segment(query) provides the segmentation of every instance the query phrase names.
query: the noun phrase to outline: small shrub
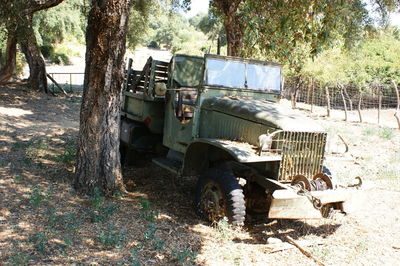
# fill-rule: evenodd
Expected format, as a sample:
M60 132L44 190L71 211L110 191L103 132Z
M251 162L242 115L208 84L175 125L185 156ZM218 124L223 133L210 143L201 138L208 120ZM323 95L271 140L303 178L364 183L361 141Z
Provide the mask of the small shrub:
M368 127L366 128L361 132L365 135L370 136L377 135L378 133L378 132L377 128L373 127Z
M20 175L14 175L13 178L15 182L21 182L23 179L24 178Z
M44 252L48 244L48 241L46 232L41 231L30 236L28 241L33 244L34 249L39 252L42 253Z
M123 247L126 242L126 238L125 233L126 233L126 229L124 228L120 230L116 229L114 224L110 223L108 226L107 230L101 232L96 240L100 243L106 248L108 249L113 248L119 248Z
M144 234L144 239L145 241L149 241L153 240L154 237L157 230L156 226L152 223L147 226L147 230Z
M151 204L149 200L143 197L142 197L139 199L141 204L142 209L141 210L141 214L142 218L150 222L154 222L158 216L158 212L155 210L153 210Z
M30 193L29 196L29 200L30 204L34 207L37 207L41 205L47 200L51 197L50 196L43 193L40 188L36 187L34 187Z
M150 42L147 46L147 47L152 48L159 49L160 48L159 44L155 41L154 40Z
M9 265L16 266L22 266L29 265L29 261L31 260L31 256L29 254L25 253L22 253L18 252L10 255L10 257L7 262Z
M227 218L225 217L219 221L216 225L216 229L219 234L221 238L225 240L230 238L234 233L234 229L232 227L229 223Z
M379 134L379 135L381 138L389 140L393 138L395 134L393 129L391 128L386 127L382 128Z
M158 237L156 237L153 242L150 248L150 250L160 251L164 250L165 242L163 241Z
M44 58L48 59L53 53L54 55L54 47L51 45L45 44L40 47L41 52Z
M86 211L86 215L89 217L90 221L95 223L97 222L101 222L105 221L111 216L119 209L119 205L114 203L107 203L105 202L105 198L102 194L98 188L96 188L93 195L90 199L90 202L93 209L90 209Z
M186 250L181 251L177 250L173 250L172 257L176 260L178 264L187 264L185 263L193 264L197 256L197 253L188 249Z
M31 144L31 142L27 142L17 141L18 142L14 142L11 147L11 151L18 151L24 148L25 148Z
M75 161L76 150L76 146L74 141L67 141L63 146L63 152L60 154L52 156L48 156L48 159L55 161L55 162L59 162L67 164L72 163Z
M128 260L129 261L131 266L139 266L141 265L139 261L140 257L140 253L141 247L140 248L136 248L136 247L131 250L131 254Z

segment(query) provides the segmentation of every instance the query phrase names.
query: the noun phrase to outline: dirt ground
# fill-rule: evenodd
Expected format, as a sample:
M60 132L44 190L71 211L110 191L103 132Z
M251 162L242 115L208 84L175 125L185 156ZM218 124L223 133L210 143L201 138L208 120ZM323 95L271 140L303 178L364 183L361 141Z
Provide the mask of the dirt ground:
M224 220L215 226L211 226L196 216L192 207L192 195L195 180L188 178L179 179L145 160L124 169L124 176L129 194L117 194L113 199L106 199L99 195L88 197L78 195L71 186L74 168L75 142L78 132L79 111L81 99L79 94L69 98L49 96L28 91L23 85L11 85L7 87L0 87L0 265L59 265L63 264L86 265L299 265L316 265L315 261L287 242L287 236L291 237L320 262L327 265L397 265L400 260L400 145L400 134L398 130L366 123L344 123L339 116L328 119L320 115L305 112L323 125L330 135L326 163L339 183L352 183L355 176L363 177L363 188L350 190L350 197L345 206L348 215L337 213L326 219L309 221L299 220L267 220L260 217L248 217L244 228L231 228ZM349 148L348 152L343 154L345 147L338 135L344 139Z

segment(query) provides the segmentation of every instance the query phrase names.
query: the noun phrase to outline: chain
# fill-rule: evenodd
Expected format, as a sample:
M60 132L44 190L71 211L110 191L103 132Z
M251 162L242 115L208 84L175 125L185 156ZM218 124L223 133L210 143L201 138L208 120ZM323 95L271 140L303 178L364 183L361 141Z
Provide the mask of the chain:
M302 196L306 196L312 204L315 209L320 210L323 206L323 204L321 202L321 200L311 194L310 191L307 190L302 188L303 187L299 185L295 185L291 187L296 191L297 191L297 194Z

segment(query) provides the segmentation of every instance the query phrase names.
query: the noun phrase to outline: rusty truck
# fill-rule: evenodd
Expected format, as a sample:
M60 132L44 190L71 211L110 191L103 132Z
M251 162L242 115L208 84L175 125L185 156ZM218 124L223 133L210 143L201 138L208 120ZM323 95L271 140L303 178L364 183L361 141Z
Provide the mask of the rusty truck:
M343 211L343 203L346 199L346 195L335 188L332 178L324 165L324 160L327 135L323 128L311 119L279 104L282 86L282 65L277 63L234 57L207 54L203 56L193 56L177 54L167 63L149 58L142 70L132 70L132 60L129 61L121 109L121 156L124 161L132 150L157 153L161 155L152 159L155 164L172 172L179 176L193 176L198 179L193 197L196 211L210 222L216 222L226 216L231 224L243 224L247 213L257 213L269 218L302 219L326 217L334 209Z

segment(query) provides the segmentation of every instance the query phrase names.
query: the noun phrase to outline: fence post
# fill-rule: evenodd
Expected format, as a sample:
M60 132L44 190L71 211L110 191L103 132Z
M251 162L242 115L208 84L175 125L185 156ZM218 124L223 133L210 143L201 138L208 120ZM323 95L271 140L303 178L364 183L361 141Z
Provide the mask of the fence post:
M312 89L311 94L311 113L313 113L314 98L314 81L312 78L312 84L311 91Z
M381 86L378 85L378 126L380 123L380 116L381 112L382 98L382 90Z
M357 109L359 116L360 123L362 123L361 107L362 98L363 92L361 91L360 90L359 95L358 105Z
M343 85L339 84L341 96L343 101L344 108L345 114L345 121L348 121L347 107L346 100L344 96L343 87Z
M400 130L400 119L399 115L400 107L400 99L399 90L398 90L396 82L393 79L392 82L394 86L396 94L397 100L397 106L396 111L394 115L397 121L399 130Z
M329 90L328 86L325 86L325 90L327 103L327 117L330 117L330 112L331 108L330 99Z
M353 105L352 100L349 95L347 91L347 89L345 85L344 88L344 93L349 102L350 111L353 111Z

